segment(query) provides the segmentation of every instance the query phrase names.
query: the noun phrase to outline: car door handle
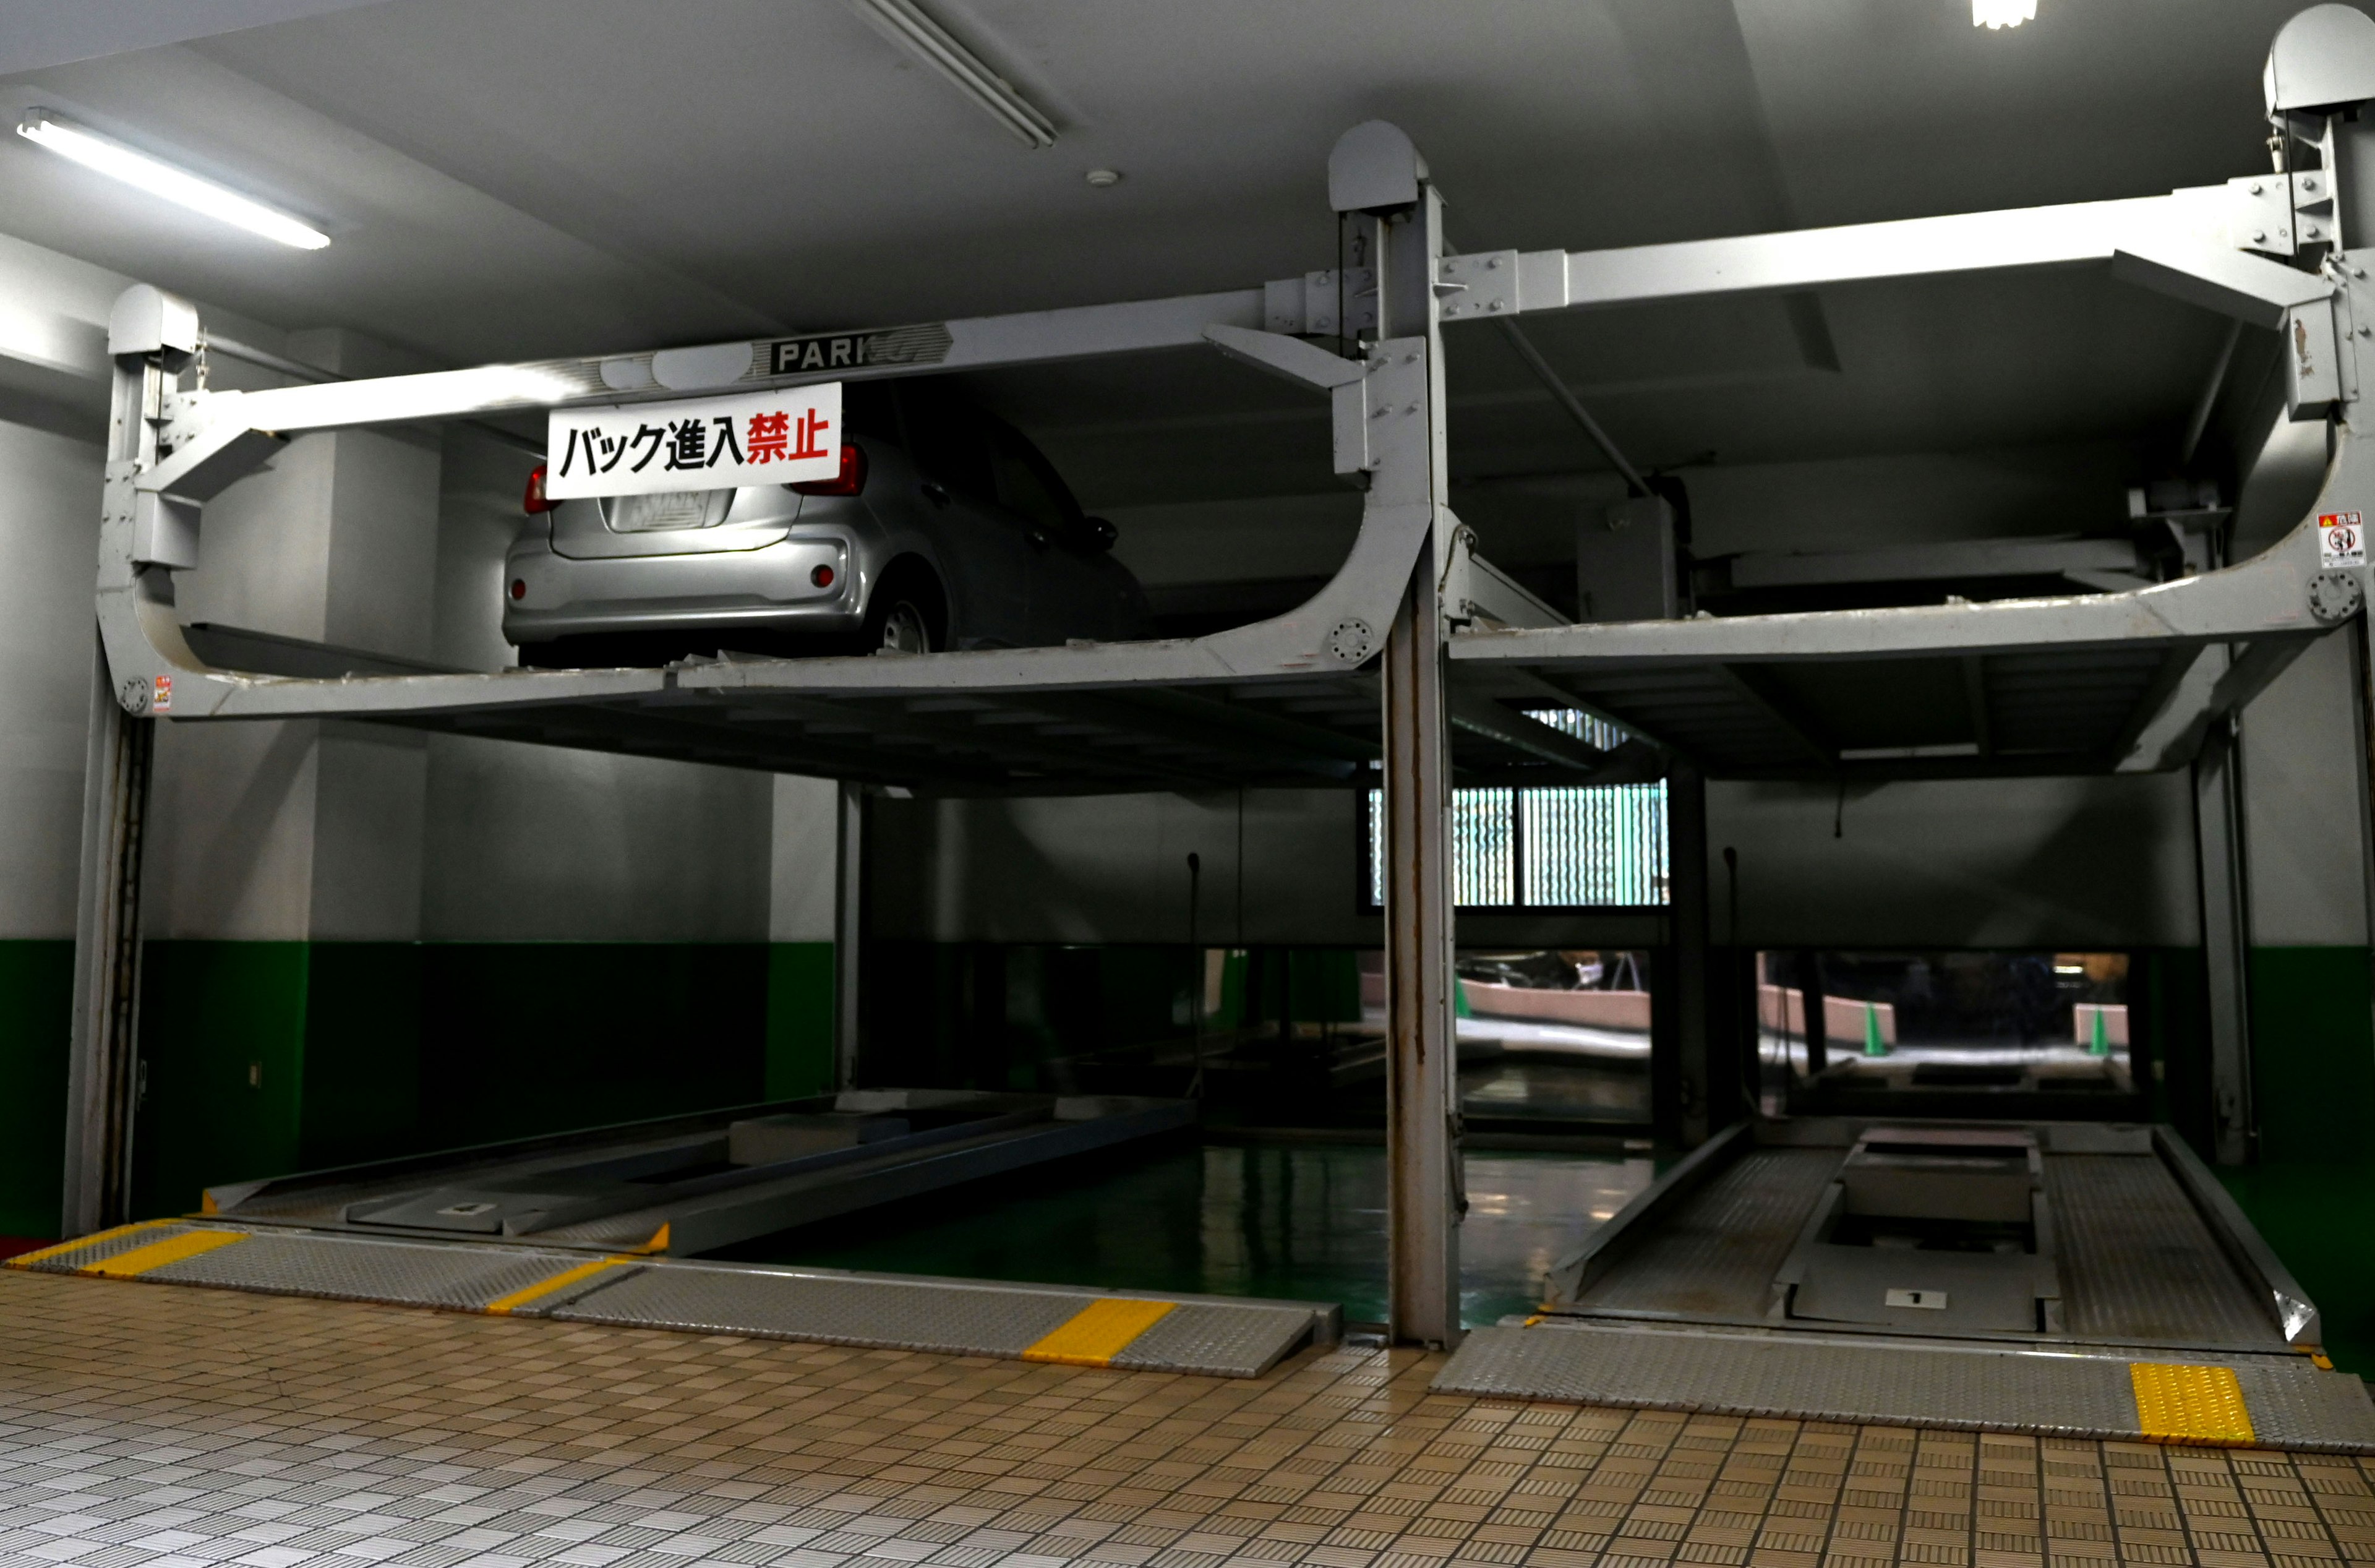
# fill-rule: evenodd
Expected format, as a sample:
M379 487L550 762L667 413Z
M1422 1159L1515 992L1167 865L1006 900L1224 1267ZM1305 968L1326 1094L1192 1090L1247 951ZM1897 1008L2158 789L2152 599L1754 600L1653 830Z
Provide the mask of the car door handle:
M946 488L935 482L926 481L919 486L921 493L936 506L944 508L950 504L951 499L950 493Z

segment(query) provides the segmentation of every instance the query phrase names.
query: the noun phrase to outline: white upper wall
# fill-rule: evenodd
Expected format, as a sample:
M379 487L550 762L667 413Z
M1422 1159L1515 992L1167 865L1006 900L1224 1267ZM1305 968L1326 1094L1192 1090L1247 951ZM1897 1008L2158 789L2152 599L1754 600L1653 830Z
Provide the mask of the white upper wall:
M440 734L429 736L420 935L430 940L591 940L762 941L769 938L776 788L771 775L739 770ZM423 619L431 643L419 655L464 667L502 667L516 657L500 634L503 552L522 524L521 491L534 459L465 429L448 431L437 514L433 612ZM829 825L820 832L821 854L833 850Z
M86 737L95 643L91 584L95 568L101 453L98 446L13 424L0 423L0 655L11 676L0 688L0 937L70 937L74 930Z

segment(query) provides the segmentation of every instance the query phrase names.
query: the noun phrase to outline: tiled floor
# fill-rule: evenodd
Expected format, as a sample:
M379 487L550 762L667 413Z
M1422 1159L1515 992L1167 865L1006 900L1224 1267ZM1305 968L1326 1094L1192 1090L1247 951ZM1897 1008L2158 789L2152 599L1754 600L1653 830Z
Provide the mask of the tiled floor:
M795 1568L1062 1568L1069 1563L1157 1568L1442 1568L1446 1563L1653 1568L1667 1561L1780 1568L1875 1568L1896 1562L1991 1568L2085 1568L2109 1562L2298 1568L2375 1556L2375 1493L2361 1465L2345 1459L1575 1409L1427 1395L1434 1357L1349 1350L1303 1355L1260 1381L1207 1379L589 1327L112 1281L0 1274L0 1562L103 1568L232 1562L261 1567L558 1563L613 1568L778 1562Z

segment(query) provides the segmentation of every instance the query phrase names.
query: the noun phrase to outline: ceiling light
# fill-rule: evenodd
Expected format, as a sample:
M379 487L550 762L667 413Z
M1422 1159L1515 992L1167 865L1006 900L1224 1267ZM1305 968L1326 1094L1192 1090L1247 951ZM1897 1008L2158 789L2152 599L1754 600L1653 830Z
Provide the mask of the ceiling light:
M156 196L291 247L316 251L330 244L329 237L289 216L207 180L63 120L45 109L30 110L17 127L19 135L54 153Z
M1123 176L1117 171L1100 168L1088 171L1085 175L1086 183L1094 188L1109 188L1118 183Z
M2017 27L2026 20L2034 19L2037 13L2037 0L1972 0L1972 25L1995 29Z
M1041 148L1054 145L1057 128L1049 118L911 0L848 0L855 10L882 34L934 69L1028 147Z

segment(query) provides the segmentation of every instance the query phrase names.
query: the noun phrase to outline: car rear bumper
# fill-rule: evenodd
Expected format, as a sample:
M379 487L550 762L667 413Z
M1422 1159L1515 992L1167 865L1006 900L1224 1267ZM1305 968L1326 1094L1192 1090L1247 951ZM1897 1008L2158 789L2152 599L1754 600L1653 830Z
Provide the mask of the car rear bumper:
M515 543L506 560L502 631L514 645L570 636L729 625L827 635L855 631L863 620L863 597L850 542L837 537L795 536L752 550L582 560L560 555L542 538ZM820 588L813 578L818 567L831 568L832 581Z

